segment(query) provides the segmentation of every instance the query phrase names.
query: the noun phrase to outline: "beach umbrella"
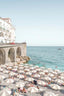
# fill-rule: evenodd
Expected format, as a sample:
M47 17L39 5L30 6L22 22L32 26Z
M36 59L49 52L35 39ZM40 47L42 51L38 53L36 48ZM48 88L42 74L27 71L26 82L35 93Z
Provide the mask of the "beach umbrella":
M16 88L17 87L23 88L25 86L25 82L17 82L16 84Z
M4 89L0 91L0 96L10 96L11 92L12 91L8 88L4 88Z
M43 71L43 72L48 73L48 70L46 69L44 70Z
M5 80L7 84L15 82L14 81L14 79L10 78Z
M29 72L31 70L29 69L25 69L23 70Z
M3 92L2 93L1 91L0 96L11 96L5 91Z
M35 65L31 64L29 66L31 67Z
M31 63L30 65L28 64L29 63L25 63L26 64L24 65L29 65L29 66L32 65Z
M13 68L12 71L16 72L17 70L17 68Z
M33 73L34 73L38 72L35 70L30 71Z
M47 76L43 78L45 79L43 80L50 81L51 81L51 78Z
M59 85L55 84L50 84L50 87L55 90L61 90L61 87Z
M29 88L30 87L34 87L34 84L30 83L27 83L25 86Z
M9 62L8 65L9 66L13 67L14 63L15 62Z
M17 92L13 93L16 95L13 96L25 96L21 94L20 94Z
M20 60L20 58L16 58L16 61L19 62Z
M5 76L1 74L0 77L0 79L5 79L6 77Z
M47 72L52 72L54 71L50 68L46 69L49 71Z
M64 76L59 76L59 79L64 80Z
M43 70L40 68L35 69L38 71L39 71Z
M64 73L63 71L60 75L60 76L64 77Z
M54 74L50 73L47 75L52 78L54 77Z
M13 62L13 66L17 66L17 62Z
M16 84L8 84L8 88L12 89L16 89Z
M28 75L32 75L32 73L31 72L27 72L24 74Z
M19 67L24 67L26 65L24 64L19 64Z
M59 96L59 94L56 94L52 92L45 92L43 96Z
M17 76L17 73L13 72L11 72L10 71L9 76Z
M59 79L56 79L55 82L60 85L63 85L64 83L64 81Z
M34 67L30 67L31 70L35 68Z
M19 75L21 74L17 75L17 77L22 79L23 77L24 79L24 75Z
M0 85L3 87L4 86L8 86L8 84L4 82L6 82L6 81L1 79L0 83L1 81Z
M58 73L58 74L62 72L61 71L57 69L54 71Z
M28 64L27 66L24 66L24 68L29 68Z
M18 65L14 65L13 68L18 68Z
M6 68L11 69L12 69L12 65L11 67L10 65Z
M39 66L34 66L34 68L39 68Z
M31 93L38 92L38 88L34 87L30 87L26 90L29 90L27 91Z
M38 91L42 92L46 90L45 86L44 88L40 86L38 86Z
M24 70L18 70L18 73L25 73Z
M26 77L25 81L26 80L29 81L33 81L34 79L30 77Z
M14 80L16 82L20 81L19 80L19 78L15 77Z
M7 70L5 70L2 72L8 74L10 72Z
M40 80L37 80L37 83L40 85L44 86L48 85L48 83L44 81Z
M24 67L20 67L17 69L21 69L19 70L24 69Z
M57 72L54 71L50 73L53 73L51 74L57 75Z
M33 77L38 78L40 78L40 75L36 73L36 74L33 75Z
M44 67L39 67L43 70L46 68Z
M9 77L9 74L8 73L6 74L2 72L0 75L2 77L4 78L2 79L5 79Z
M43 72L39 72L39 74L44 76L46 74Z
M6 68L6 65L1 65L2 68Z
M13 69L17 69L18 67L19 66L14 66Z
M7 69L10 70L13 68L10 66L8 66Z
M3 68L0 68L0 72L3 72Z

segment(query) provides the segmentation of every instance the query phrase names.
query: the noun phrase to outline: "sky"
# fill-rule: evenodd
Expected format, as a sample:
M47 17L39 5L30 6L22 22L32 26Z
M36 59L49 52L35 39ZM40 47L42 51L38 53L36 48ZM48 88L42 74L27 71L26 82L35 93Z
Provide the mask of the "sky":
M64 0L0 0L0 17L7 18L7 17L11 18L12 22L12 23L14 26L16 30L15 29L16 37L16 42L26 42L28 46L64 46Z

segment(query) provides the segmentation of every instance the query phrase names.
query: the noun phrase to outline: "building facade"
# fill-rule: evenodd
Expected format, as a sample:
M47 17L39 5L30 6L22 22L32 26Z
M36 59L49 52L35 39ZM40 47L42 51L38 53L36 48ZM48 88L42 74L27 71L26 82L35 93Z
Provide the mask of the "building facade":
M9 18L1 18L0 16L0 43L10 43L15 42L15 28L13 26L11 22L11 19Z

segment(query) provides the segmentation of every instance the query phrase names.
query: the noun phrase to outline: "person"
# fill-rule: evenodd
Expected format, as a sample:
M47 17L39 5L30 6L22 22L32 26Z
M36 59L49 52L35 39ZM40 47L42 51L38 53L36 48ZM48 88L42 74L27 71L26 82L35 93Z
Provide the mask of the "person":
M18 87L18 92L20 92L20 87Z
M15 96L15 92L13 92L13 96Z
M21 89L20 88L20 92L25 93L27 92L25 88Z
M37 88L39 89L38 85Z
M54 68L58 68L58 66L57 66Z
M39 87L36 80L32 80L34 81L32 83L36 85L37 85L38 90L39 88Z
M33 82L36 86L37 85L37 81L35 80L33 80Z
M26 93L27 92L25 88L23 88L23 92Z

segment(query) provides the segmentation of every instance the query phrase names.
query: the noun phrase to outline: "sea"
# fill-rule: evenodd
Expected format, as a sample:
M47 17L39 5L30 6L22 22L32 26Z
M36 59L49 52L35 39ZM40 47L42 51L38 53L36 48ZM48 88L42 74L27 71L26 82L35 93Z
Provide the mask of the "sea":
M64 46L28 46L27 49L27 57L28 55L30 57L30 61L27 63L29 64L38 65L36 66L42 67L55 69L59 69L60 71L64 71Z

